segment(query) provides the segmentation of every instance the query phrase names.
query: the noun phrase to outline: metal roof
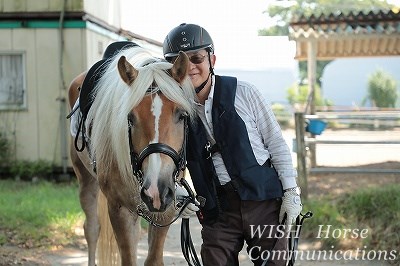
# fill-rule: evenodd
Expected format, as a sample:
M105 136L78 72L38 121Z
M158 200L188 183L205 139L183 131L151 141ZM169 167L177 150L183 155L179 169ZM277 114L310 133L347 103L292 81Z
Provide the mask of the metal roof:
M395 10L385 11L381 10L376 12L365 12L342 14L344 13L326 15L322 14L318 16L311 15L310 17L301 16L292 20L290 24L290 34L289 38L296 41L296 54L295 58L299 60L307 60L309 51L308 46L308 42L316 42L317 51L316 56L318 60L329 60L342 57L358 57L381 56L400 56L400 13Z

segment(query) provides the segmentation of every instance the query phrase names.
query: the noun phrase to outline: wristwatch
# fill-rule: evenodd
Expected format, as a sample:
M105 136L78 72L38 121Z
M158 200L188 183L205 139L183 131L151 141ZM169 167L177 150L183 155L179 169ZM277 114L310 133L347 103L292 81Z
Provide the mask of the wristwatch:
M292 191L296 192L296 194L300 195L301 194L301 190L300 187L296 186L298 187L294 187L290 188L284 190L284 192Z

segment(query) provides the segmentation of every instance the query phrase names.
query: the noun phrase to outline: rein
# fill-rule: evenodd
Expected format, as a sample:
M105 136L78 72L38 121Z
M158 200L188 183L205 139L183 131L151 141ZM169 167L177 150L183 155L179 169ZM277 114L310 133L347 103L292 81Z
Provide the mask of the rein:
M184 256L189 266L200 266L202 265L199 260L194 246L190 232L189 223L189 218L183 218L181 224L181 249ZM187 198L188 199L193 203L202 207L205 205L205 199L201 197L197 197L199 203L196 204L196 198L193 191L191 189L186 180L182 180L182 184L187 191L189 195Z
M202 265L198 258L191 236L189 226L189 219L182 219L181 228L181 246L182 252L189 266L202 266ZM295 266L296 255L301 231L305 219L312 218L313 214L310 210L304 214L299 213L301 214L296 218L296 222L294 228L296 229L295 231L291 230L289 234L288 245L288 249L289 255L287 259L287 266ZM190 188L186 182L187 188L184 184L184 187L188 190L189 194L189 198L195 198L193 192ZM261 266L266 266L269 260L264 260ZM282 223L284 225L286 218L286 213Z
M181 204L179 214L167 224L161 224L155 221L141 209L139 204L136 213L145 219L150 225L157 227L165 227L169 226L179 218L188 204L192 203L196 205L204 206L205 200L199 197L200 204L196 199L194 193L185 179L178 180L178 178L180 171L184 171L186 167L186 147L188 130L187 119L185 116L184 121L184 139L182 147L178 153L168 145L163 143L152 143L146 146L139 154L134 151L132 140L132 122L128 115L128 129L130 153L132 169L133 174L141 187L143 184L143 175L142 166L144 159L153 153L162 153L171 157L174 162L176 167L173 176L175 182L180 182L184 188L188 193L188 195ZM181 246L182 252L189 266L202 266L198 258L190 233L189 224L189 218L183 218L181 225Z
M294 232L292 231L290 232L290 236L288 245L289 251L290 257L289 255L288 262L289 260L288 266L294 266L296 257L296 252L298 248L298 244L302 227L304 220L313 217L313 212L309 211L304 214L305 215L301 214L296 218L296 222L295 226L296 230Z
M300 213L301 214L297 216L296 221L294 225L295 230L290 230L289 234L288 243L288 250L289 256L287 256L287 266L294 266L295 264L296 257L301 230L305 219L311 218L314 214L310 211L308 211L304 214ZM287 217L286 213L282 221L280 225L284 225L287 218ZM265 259L261 265L262 266L266 266L268 262L268 259Z

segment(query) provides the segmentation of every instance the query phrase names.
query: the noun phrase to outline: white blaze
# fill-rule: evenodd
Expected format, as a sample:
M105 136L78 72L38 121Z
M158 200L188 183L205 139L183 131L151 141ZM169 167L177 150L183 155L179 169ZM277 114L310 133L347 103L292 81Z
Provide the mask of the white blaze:
M146 177L150 179L150 186L148 192L153 198L153 208L159 209L161 205L159 192L157 185L158 178L161 167L161 158L160 153L154 153L150 155L149 154L148 176ZM163 103L159 95L156 93L152 104L151 111L154 117L154 138L150 143L159 143L159 125L162 108Z

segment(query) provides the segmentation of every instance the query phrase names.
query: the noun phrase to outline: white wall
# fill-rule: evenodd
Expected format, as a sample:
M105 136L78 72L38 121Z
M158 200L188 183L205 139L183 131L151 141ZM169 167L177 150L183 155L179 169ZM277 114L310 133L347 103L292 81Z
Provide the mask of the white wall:
M58 42L58 30L54 29L1 29L0 34L0 51L4 53L15 51L23 53L25 58L24 62L27 104L25 109L14 111L6 111L0 112L1 119L0 126L13 133L16 143L16 158L21 159L37 160L42 159L59 162L60 144L59 132L60 128L59 119L59 108L60 104L57 98L66 96L68 91L62 91L59 72L60 60ZM82 29L65 30L66 38L73 41L67 41L65 49L64 71L66 86L79 71L84 68L85 60L85 52L82 46Z

